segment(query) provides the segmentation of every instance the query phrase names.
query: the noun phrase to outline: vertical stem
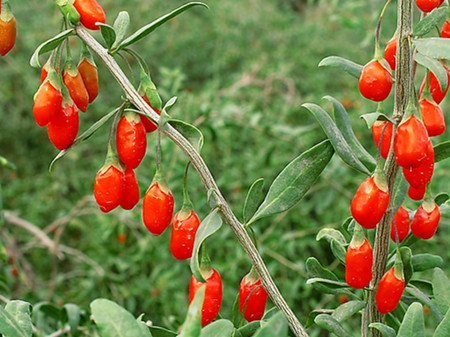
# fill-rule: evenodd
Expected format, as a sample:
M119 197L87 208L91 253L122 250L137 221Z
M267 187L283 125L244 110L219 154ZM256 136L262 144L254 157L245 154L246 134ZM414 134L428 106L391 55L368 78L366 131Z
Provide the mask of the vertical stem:
M377 311L375 297L379 282L385 271L389 249L389 242L390 224L393 216L392 201L393 190L395 181L399 168L395 161L392 145L386 162L385 167L391 199L388 209L382 220L378 225L376 231L374 247L374 256L373 279L371 283L371 291L369 295L368 307L364 310L363 317L362 336L369 336L369 330L368 325L373 322L383 322L385 317ZM393 116L396 121L400 122L405 111L412 91L412 50L411 45L412 23L412 0L398 0L398 17L397 21L398 41L396 60L395 91L394 111ZM378 330L372 329L370 332L372 337L381 337L382 335ZM394 126L394 134L395 134L397 126Z

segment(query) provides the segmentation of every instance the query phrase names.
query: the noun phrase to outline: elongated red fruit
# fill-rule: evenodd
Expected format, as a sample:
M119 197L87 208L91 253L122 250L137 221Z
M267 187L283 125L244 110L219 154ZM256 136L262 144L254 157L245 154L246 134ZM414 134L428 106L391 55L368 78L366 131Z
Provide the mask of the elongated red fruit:
M374 141L377 147L380 147L380 155L386 159L388 155L390 149L393 132L393 124L387 121L376 121L372 127L372 133ZM384 129L383 137L381 141L381 147L380 144L381 135Z
M82 78L89 96L89 103L92 103L98 95L99 89L98 75L98 71L96 66L92 58L93 57L83 57L78 65L78 70Z
M63 101L62 111L52 120L48 123L47 128L47 132L50 140L57 149L62 150L66 149L72 144L76 137L79 129L79 113L76 105L75 105L72 100L65 102Z
M385 182L381 182L376 183L373 176L365 179L356 192L351 204L351 212L354 219L362 226L367 229L372 229L377 225L385 213L388 207L390 195L387 189L387 185Z
M183 210L183 209L178 212L174 216L172 228L170 245L170 249L174 257L179 260L183 260L191 258L196 234L200 224L200 221L196 213L192 210Z
M430 137L440 135L445 132L446 128L444 117L442 110L439 105L433 102L426 98L420 99L420 106L422 118L424 124Z
M0 55L4 56L14 47L16 39L16 20L12 12L8 1L0 1ZM2 5L4 8L2 13L1 9Z
M418 165L425 157L429 139L427 131L423 123L413 115L409 118L400 124L395 135L394 142L395 159L398 165L404 167L408 167Z
M440 6L444 1L445 0L416 0L416 4L418 8L422 11L427 13Z
M122 196L120 204L121 207L126 210L130 210L134 208L137 203L139 202L140 196L139 188L137 178L135 173L133 169L127 166L124 173L124 182Z
M98 22L105 23L106 19L104 10L103 9L96 0L75 0L73 4L79 13L81 18L81 23L87 28L93 30L98 30L101 28L95 24Z
M222 279L219 273L212 267L211 275L206 278L206 283L199 282L193 275L191 278L189 292L189 304L194 300L195 295L201 286L205 285L205 291L201 314L201 323L203 327L213 321L217 316L220 310L221 305L222 301Z
M442 90L438 80L434 74L433 72L428 72L425 76L420 88L419 95L419 97L422 97L426 84L428 73L429 75L429 92L431 93L432 97L436 104L440 104L445 97L449 89L450 83L450 69L446 66L444 65L445 70L446 69L447 73L447 77L448 79L446 89Z
M51 82L47 80L40 87L37 92L35 96L35 100L33 108L33 113L36 123L40 126L44 126L57 117L61 113L61 109L63 97L61 91L54 86Z
M393 220L391 222L391 227L390 236L393 241L396 242L396 236L395 232L397 229L398 237L398 242L402 242L407 236L409 232L409 223L410 225L409 213L407 209L403 206L401 206L396 213Z
M405 178L412 187L418 189L427 184L431 180L434 170L434 165L435 161L434 154L434 150L432 142L429 139L428 144L426 151L426 155L424 159L416 166L403 167L403 173Z
M154 131L157 129L157 125L150 120L151 119L146 116L140 115L141 117L142 122L144 125L146 132L149 133ZM142 97L146 103L156 111L159 116L161 114L160 110L156 109L152 107L149 100L145 94Z
M143 221L146 227L153 235L161 235L170 224L172 219L174 205L174 199L170 190L162 185L158 182L154 182L145 193L143 204Z
M430 239L436 232L439 224L440 218L440 211L438 205L433 201L424 201L417 210L411 223L411 230L414 236L424 239Z
M73 64L70 60L66 64L63 71L63 81L67 88L71 97L77 106L82 112L86 112L88 106L89 100L89 96L81 75L77 68Z
M116 137L116 146L119 157L124 164L133 169L139 166L140 163L145 156L147 144L146 136L146 132L139 115L133 112L128 112L123 116L122 116L117 126Z
M402 296L405 285L405 281L403 275L399 275L395 273L395 268L393 267L386 272L380 281L376 294L376 301L377 309L380 313L385 314L390 312L394 310L397 306Z
M398 39L394 38L390 40L387 45L384 52L384 57L385 59L389 64L392 70L395 70L396 64L397 41L397 40Z
M348 285L354 288L359 289L366 287L372 279L373 253L372 248L370 244L366 238L362 243L352 241L349 245L347 251L345 262L345 278Z
M450 38L450 21L448 20L446 20L441 29L440 36L442 38Z
M124 175L123 171L117 167L113 165L104 165L98 172L95 179L94 186L94 197L102 212L109 212L119 206L122 200Z
M364 66L359 81L359 88L362 95L366 98L377 102L385 100L389 96L392 86L393 80L391 72L385 66L378 60L372 60Z
M409 186L408 192L408 196L413 200L419 200L423 199L424 196L426 191L427 186L425 185L423 185L416 188L412 186Z
M268 296L268 294L262 285L261 279L252 277L251 273L245 275L241 281L239 289L239 309L242 314L245 306L244 317L248 322L259 320L263 317Z

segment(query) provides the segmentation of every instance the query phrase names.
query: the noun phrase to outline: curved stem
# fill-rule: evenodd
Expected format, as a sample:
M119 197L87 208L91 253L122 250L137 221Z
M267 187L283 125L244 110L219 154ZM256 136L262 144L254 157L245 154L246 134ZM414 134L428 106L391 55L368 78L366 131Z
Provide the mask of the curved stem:
M295 336L300 337L307 337L309 336L302 324L299 321L279 291L272 278L258 251L246 231L243 225L237 218L222 195L213 177L203 159L191 144L174 128L170 124L166 124L161 131L165 133L186 155L198 173L207 192L213 190L214 196L219 207L219 211L224 221L227 223L234 233L250 259L272 301L285 315L291 329ZM128 79L108 51L95 40L86 29L80 26L76 26L76 31L78 35L102 60L123 90L130 101L140 110L146 113L152 120L159 121L160 117L142 98L131 84Z

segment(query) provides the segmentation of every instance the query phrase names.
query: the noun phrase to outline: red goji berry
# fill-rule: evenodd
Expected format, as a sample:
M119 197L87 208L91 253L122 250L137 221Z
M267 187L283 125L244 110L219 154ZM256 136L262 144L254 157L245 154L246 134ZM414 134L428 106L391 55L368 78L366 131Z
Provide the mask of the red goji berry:
M434 156L434 150L432 142L429 139L428 144L426 151L426 156L417 166L403 167L403 173L405 178L412 187L419 189L423 186L427 184L431 180L434 170L434 165L435 161Z
M428 145L429 139L427 131L423 123L413 115L409 118L400 124L395 135L394 142L395 159L398 165L404 167L408 167L418 165L426 156L426 150Z
M103 9L96 0L75 0L73 4L79 13L81 22L86 28L93 30L98 30L101 28L95 24L98 22L105 23L106 19L105 17L105 13Z
M153 235L161 235L170 224L172 219L174 205L174 199L170 190L159 182L154 182L145 193L143 204L143 221L146 227Z
M175 214L173 221L172 228L170 245L170 249L174 257L179 260L183 260L187 259L191 257L194 244L195 238L196 233L200 224L200 220L194 210L186 210L182 209Z
M76 137L78 133L79 127L79 113L77 107L71 99L69 100L64 100L62 104L62 108L60 113L53 119L49 122L47 126L47 130L48 136L50 140L57 149L62 150L66 149L72 144Z
M424 239L430 239L436 232L439 224L440 218L440 213L439 206L433 201L425 200L419 207L416 212L411 223L411 230L414 236Z
M444 0L416 0L416 4L418 8L422 11L427 13L438 7L442 4Z
M389 64L392 70L395 70L396 64L397 41L397 38L394 38L390 40L387 45L384 52L384 57L385 59Z
M396 274L395 270L395 266L386 272L380 281L377 289L375 298L376 300L377 309L380 313L385 314L394 310L397 306L402 296L405 285L405 281L401 272Z
M358 289L366 287L372 279L373 254L372 247L366 238L364 241L358 240L352 240L349 245L347 251L345 261L345 280L349 286Z
M359 88L362 95L366 98L377 102L385 100L389 96L392 86L393 80L391 72L378 60L372 60L364 66L359 81Z
M377 147L380 147L380 155L386 159L388 155L390 149L393 132L393 124L387 121L376 121L371 128L374 141ZM384 130L383 137L381 143L381 147L380 144L381 134ZM385 127L386 123L388 125Z
M426 191L426 185L423 185L416 188L412 186L409 186L408 192L408 196L413 200L419 200L423 199L424 196Z
M410 224L409 214L408 210L403 206L401 206L396 213L393 220L391 222L391 227L390 236L393 241L396 242L396 230L398 234L398 242L402 242L407 236L409 232L409 222Z
M146 132L149 133L154 131L157 129L157 125L150 120L147 116L141 115L140 114L142 122L144 125ZM156 109L152 107L149 100L146 95L143 95L142 97L147 104L154 110L155 110L158 115L162 114L161 113L160 110Z
M254 277L251 272L242 278L239 289L239 309L242 314L245 306L244 317L248 322L259 320L263 317L268 296L267 292L262 285L261 280L258 276Z
M124 183L122 197L120 205L123 209L128 210L132 210L139 201L140 195L139 188L137 178L135 173L133 169L127 166L124 172Z
M446 95L449 89L450 83L450 70L447 66L443 65L446 70L448 79L447 86L444 90L442 90L438 80L434 74L433 72L428 72L425 76L420 88L419 95L419 97L422 97L423 92L425 88L428 74L429 74L429 92L430 92L433 99L436 103L436 104L440 104Z
M441 29L440 33L440 37L443 38L450 38L450 21L448 20L446 20Z
M205 277L206 281L204 283L199 281L193 276L191 277L189 291L189 304L192 302L196 294L201 286L205 286L205 291L201 314L201 323L203 327L213 321L217 316L220 310L222 299L222 279L219 273L212 267L210 277Z
M82 78L89 97L89 103L92 103L98 95L99 90L98 75L98 71L96 66L92 58L85 56L80 61L78 65L78 70Z
M147 144L145 129L138 114L132 112L128 112L123 116L122 116L117 126L116 137L116 146L119 157L124 164L133 169L139 166L140 163L145 156Z
M72 61L68 60L64 68L62 76L63 76L63 81L67 88L71 97L77 106L81 111L86 112L88 106L89 100L89 96L81 75L77 68L73 65Z
M0 1L0 8L3 7L3 11L0 11L0 55L4 56L14 47L16 39L16 20L12 12L8 1Z
M61 109L63 97L59 87L55 87L54 82L47 79L39 88L36 94L33 109L33 114L37 124L40 126L44 126L46 125L55 118L61 113Z
M115 166L111 164L107 165L104 165L98 172L95 179L94 186L94 195L95 199L101 210L106 213L109 212L119 206L122 200L124 175L122 169Z
M420 108L423 122L425 126L430 137L440 135L445 132L446 126L442 110L439 105L433 102L426 98L420 99Z

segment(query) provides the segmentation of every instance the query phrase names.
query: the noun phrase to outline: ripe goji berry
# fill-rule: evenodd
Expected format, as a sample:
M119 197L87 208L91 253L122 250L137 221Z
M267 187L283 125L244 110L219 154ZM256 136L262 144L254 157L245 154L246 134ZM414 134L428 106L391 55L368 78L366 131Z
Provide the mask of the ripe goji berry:
M57 149L62 150L66 149L72 144L76 137L79 129L79 113L77 107L71 99L68 100L64 99L62 104L62 108L60 113L53 119L49 122L47 126L47 130L48 136L50 140Z
M438 7L442 4L444 0L416 0L416 4L418 8L422 11L427 13Z
M443 38L450 38L450 21L448 20L446 20L441 29L440 33L440 37Z
M390 236L393 241L396 242L396 230L398 234L398 242L402 242L407 236L409 232L409 222L410 224L409 214L408 210L403 206L401 206L396 213L393 220L391 222L391 227Z
M364 66L359 81L359 88L362 95L366 98L377 102L385 100L389 96L392 86L393 80L391 72L378 60L372 60Z
M138 167L145 155L147 146L146 133L144 126L138 114L132 112L128 112L123 116L122 116L117 126L116 137L116 146L119 157L124 164L133 169Z
M105 164L97 173L94 184L94 195L95 199L101 210L106 213L109 212L119 206L122 200L123 190L124 173L122 168L116 166L111 164Z
M93 30L98 30L101 28L94 23L100 22L101 23L105 23L106 19L104 10L98 3L96 0L75 0L73 4L79 13L81 18L81 23L87 28Z
M122 197L120 205L123 209L128 210L132 210L139 201L140 195L139 188L137 178L135 173L133 169L127 166L124 172L124 183Z
M388 155L390 149L393 132L393 124L387 121L376 121L372 126L372 133L374 141L377 147L380 147L380 155L386 159ZM381 143L381 147L380 144L381 135L384 129L383 137Z
M66 63L62 74L63 78L63 81L67 88L71 97L77 106L81 111L86 112L88 106L89 100L89 96L81 75L77 68L74 66L73 62L69 59Z
M82 78L89 97L89 103L92 103L98 95L99 90L98 75L98 71L96 66L92 57L87 50L83 55L78 65L78 70Z
M61 113L61 109L63 97L59 86L57 81L48 79L51 77L54 79L57 76L55 71L54 71L49 73L45 82L41 84L36 94L33 109L33 114L37 124L40 126L44 126L46 125L55 118ZM52 73L55 75L53 77Z
M400 124L395 135L394 142L394 147L395 159L398 165L404 167L408 167L418 165L425 157L429 139L427 131L423 123L413 115Z
M426 151L426 156L417 166L403 167L403 173L405 178L412 187L421 189L420 188L425 185L431 180L434 170L434 162L435 164L434 155L434 150L432 142L429 139L428 144Z
M173 221L172 228L170 245L170 249L174 257L179 260L184 260L190 258L192 254L195 238L195 236L200 224L200 220L194 210L188 210L182 209L175 214Z
M257 275L251 275L255 272L251 272L242 278L239 289L239 309L241 313L244 311L244 318L249 322L259 320L263 317L268 296L267 292L262 285L261 280Z
M379 222L385 213L388 207L390 195L388 190L386 181L384 177L376 179L372 176L363 181L356 192L351 203L351 212L354 219L362 226L367 229L374 228Z
M397 306L402 296L405 285L405 281L402 272L395 272L395 266L386 272L380 281L377 289L375 298L376 300L377 309L380 313L385 314L390 312L394 310Z
M440 218L440 212L439 207L434 201L430 200L425 200L419 207L416 212L411 223L411 230L414 236L424 239L430 239L436 232L439 224Z
M384 52L384 57L385 59L389 64L392 70L395 70L396 64L397 41L397 38L394 38L390 40L387 45Z
M416 188L412 186L409 186L408 192L408 196L413 200L419 200L423 199L424 196L426 191L427 186L425 185L423 185Z
M434 101L438 104L440 104L446 95L449 89L450 83L450 69L446 66L444 65L445 70L446 68L448 80L446 88L442 90L438 80L434 74L434 73L429 71L425 76L420 88L419 95L419 97L422 97L422 95L426 86L426 82L429 74L429 91L431 94Z
M53 67L51 63L51 58L49 58L42 68L41 71L41 85L45 80L49 72L50 68L52 68L58 73L58 68L53 68Z
M0 55L4 56L14 47L16 39L16 20L12 12L8 1L0 1L0 8L4 10L0 11Z
M221 305L222 301L222 279L220 275L216 269L212 268L208 277L205 277L206 281L204 283L199 281L193 276L191 277L189 291L189 305L193 300L201 286L205 286L205 290L203 303L201 313L201 323L203 327L213 321L217 316L220 310Z
M150 120L151 119L146 116L142 115L140 115L141 119L147 133L149 133L154 131L157 129L157 125ZM149 100L146 95L143 95L142 97L146 103L156 111L159 116L161 114L160 110L156 109L152 107Z
M146 227L153 235L161 235L170 224L172 219L174 205L174 199L170 190L160 182L156 181L148 189L145 194L143 202L143 221Z
M420 108L423 122L425 126L430 137L440 135L445 132L446 126L442 110L439 105L432 101L426 98L420 99Z
M372 279L373 253L372 248L368 240L364 238L364 240L358 239L351 241L348 247L345 260L345 280L349 286L358 289L366 287Z

